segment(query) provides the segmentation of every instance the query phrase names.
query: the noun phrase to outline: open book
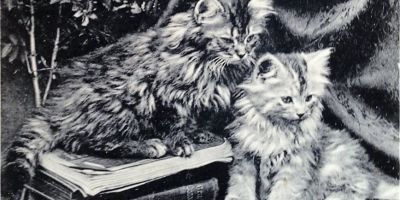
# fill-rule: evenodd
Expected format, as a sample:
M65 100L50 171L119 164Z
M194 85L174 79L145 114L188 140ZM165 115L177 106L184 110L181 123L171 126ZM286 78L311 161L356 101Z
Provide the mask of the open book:
M42 170L50 174L54 177L58 177L57 181L61 182L67 185L73 186L81 192L83 196L94 196L100 193L118 192L126 190L186 170L197 168L216 162L228 162L232 161L232 152L230 144L225 139L217 138L209 144L195 144L195 152L191 156L186 158L182 157L167 156L159 159L118 159L102 158L86 155L79 155L67 153L61 150L56 150L46 154L42 157L41 164Z

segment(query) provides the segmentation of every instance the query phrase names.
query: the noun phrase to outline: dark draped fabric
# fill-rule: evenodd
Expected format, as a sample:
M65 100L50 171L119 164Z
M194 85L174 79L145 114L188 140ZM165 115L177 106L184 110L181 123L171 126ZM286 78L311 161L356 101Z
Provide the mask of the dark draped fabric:
M301 0L297 1L285 0L276 0L275 5L278 14L276 26L271 28L279 31L274 38L279 44L277 51L310 51L332 46L335 50L330 60L331 76L332 84L325 99L326 110L324 114L324 120L337 128L345 128L352 132L353 136L360 139L375 163L385 172L395 177L399 177L399 66L399 2L395 0L335 0L331 1L311 0Z

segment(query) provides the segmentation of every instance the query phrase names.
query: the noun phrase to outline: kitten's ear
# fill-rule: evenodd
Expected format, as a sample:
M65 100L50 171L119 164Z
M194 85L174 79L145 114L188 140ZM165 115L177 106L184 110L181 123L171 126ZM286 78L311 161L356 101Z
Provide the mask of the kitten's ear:
M262 76L265 80L265 78L269 78L275 76L279 73L286 73L285 67L284 66L282 62L275 56L271 54L268 53L264 55L259 59L258 60L256 64L255 73L256 78L260 76Z
M207 23L213 23L213 22L218 20L218 16L220 16L225 10L222 4L217 0L199 0L196 5L194 9L194 18L196 22L200 24Z
M333 50L333 48L327 48L325 49L319 50L315 52L307 53L303 53L304 60L305 60L310 72L317 74L323 75L324 76L328 76L329 74L329 67L328 69L329 59L331 54Z

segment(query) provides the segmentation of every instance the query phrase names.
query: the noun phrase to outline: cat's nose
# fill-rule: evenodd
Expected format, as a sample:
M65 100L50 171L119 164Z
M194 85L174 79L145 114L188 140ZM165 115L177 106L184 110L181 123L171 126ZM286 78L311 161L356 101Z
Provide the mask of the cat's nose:
M300 120L304 115L304 113L297 113L297 114Z

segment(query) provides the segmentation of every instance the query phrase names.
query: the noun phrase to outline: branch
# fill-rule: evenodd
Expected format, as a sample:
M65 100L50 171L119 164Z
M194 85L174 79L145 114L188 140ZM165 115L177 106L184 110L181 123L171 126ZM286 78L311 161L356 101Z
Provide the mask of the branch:
M342 85L338 85L330 88L325 100L325 102L330 109L336 116L340 118L344 125L350 130L359 136L364 140L378 149L391 156L399 160L399 138L398 131L393 124L385 119L378 116L375 111L370 108L370 107L360 100L353 96L348 88Z
M177 6L178 4L179 6L180 0L170 0L167 6L165 11L164 11L162 15L159 19L155 26L156 27L158 28L159 27L165 23L168 18L174 11Z
M24 56L25 60L28 73L31 75L32 73L30 64L27 52L24 50Z
M31 26L29 31L30 41L30 56L32 76L33 85L34 93L35 106L40 108L41 104L40 88L39 86L37 68L36 48L35 37L35 19L34 14L35 16L34 4L35 4L34 0L30 0L30 8Z
M58 54L60 35L60 21L62 8L62 4L59 4L58 17L57 27L56 31L56 35L51 59L50 67L50 71L45 91L43 97L42 105L45 105L45 102L47 98L49 91L51 87L52 81L53 79L54 69L56 66L57 52Z

